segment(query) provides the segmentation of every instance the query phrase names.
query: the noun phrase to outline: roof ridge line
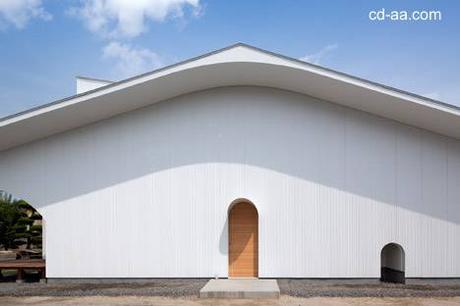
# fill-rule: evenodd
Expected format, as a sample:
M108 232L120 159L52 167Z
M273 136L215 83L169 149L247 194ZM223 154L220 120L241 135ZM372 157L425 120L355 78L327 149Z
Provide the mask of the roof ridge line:
M0 123L13 118L44 108L86 95L115 86L134 80L138 79L175 67L201 59L208 57L212 55L238 47L243 47L290 61L309 66L309 67L322 70L326 72L332 73L349 78L356 81L362 82L401 94L407 95L407 96L436 104L439 106L445 107L455 111L460 111L460 106L458 106L430 98L400 89L394 87L355 76L329 68L303 61L299 59L287 56L276 52L270 51L241 42L236 42L226 47L214 50L204 54L153 70L118 81L113 81L109 84L99 87L95 89L78 94L70 96L44 104L16 113L0 118Z

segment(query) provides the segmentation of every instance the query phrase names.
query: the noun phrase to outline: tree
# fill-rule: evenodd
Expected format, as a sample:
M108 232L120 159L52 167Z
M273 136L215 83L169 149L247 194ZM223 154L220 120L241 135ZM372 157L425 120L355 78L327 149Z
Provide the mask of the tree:
M18 222L21 217L21 213L16 203L11 196L2 192L0 195L0 245L6 249L15 248L17 247L16 241L16 230L15 226Z
M42 228L41 224L35 224L35 221L42 219L41 215L31 206L23 200L14 199L10 194L0 191L0 246L2 246L6 249L13 249L25 244L28 249L34 246L38 248L42 248Z
M33 246L42 249L42 224L37 224L36 220L42 220L42 216L29 204L23 200L18 200L18 206L22 213L22 218L18 220L19 226L23 226L21 228L22 230L25 226L25 231L21 234L17 232L17 238L26 240L27 249L29 249Z

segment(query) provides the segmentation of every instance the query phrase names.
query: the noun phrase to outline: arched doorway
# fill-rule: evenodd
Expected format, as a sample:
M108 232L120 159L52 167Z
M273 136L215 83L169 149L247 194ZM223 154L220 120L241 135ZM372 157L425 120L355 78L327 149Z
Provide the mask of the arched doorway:
M386 282L401 283L405 283L405 254L403 248L399 244L393 243L389 243L382 248L381 255L381 281Z
M241 201L232 205L229 212L229 277L258 277L258 212L254 205L248 201Z
M3 259L0 263L0 278L4 281L13 281L15 278L17 282L30 281L38 281L42 278L45 278L45 264L43 248L43 218L37 210L24 200L13 197L11 194L0 190L0 249ZM7 275L1 275L4 270L9 271ZM10 273L15 270L14 274Z

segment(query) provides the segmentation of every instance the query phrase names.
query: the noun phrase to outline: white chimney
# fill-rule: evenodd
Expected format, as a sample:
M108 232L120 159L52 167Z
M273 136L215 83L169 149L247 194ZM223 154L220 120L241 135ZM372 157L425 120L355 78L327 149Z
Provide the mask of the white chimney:
M82 93L99 88L100 87L113 83L112 81L98 79L86 77L78 76L76 78L76 93L78 94Z

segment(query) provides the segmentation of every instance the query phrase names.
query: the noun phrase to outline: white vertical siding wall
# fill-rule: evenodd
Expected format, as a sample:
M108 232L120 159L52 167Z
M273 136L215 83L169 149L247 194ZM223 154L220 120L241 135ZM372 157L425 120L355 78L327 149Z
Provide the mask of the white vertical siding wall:
M391 241L403 246L406 256L406 276L411 277L460 277L460 145L459 141L302 95L268 88L232 87L211 90L187 95L0 153L0 187L31 202L43 214L46 222L47 277L227 277L227 208L236 198L247 198L257 206L259 213L259 272L261 277L380 277L380 250Z

